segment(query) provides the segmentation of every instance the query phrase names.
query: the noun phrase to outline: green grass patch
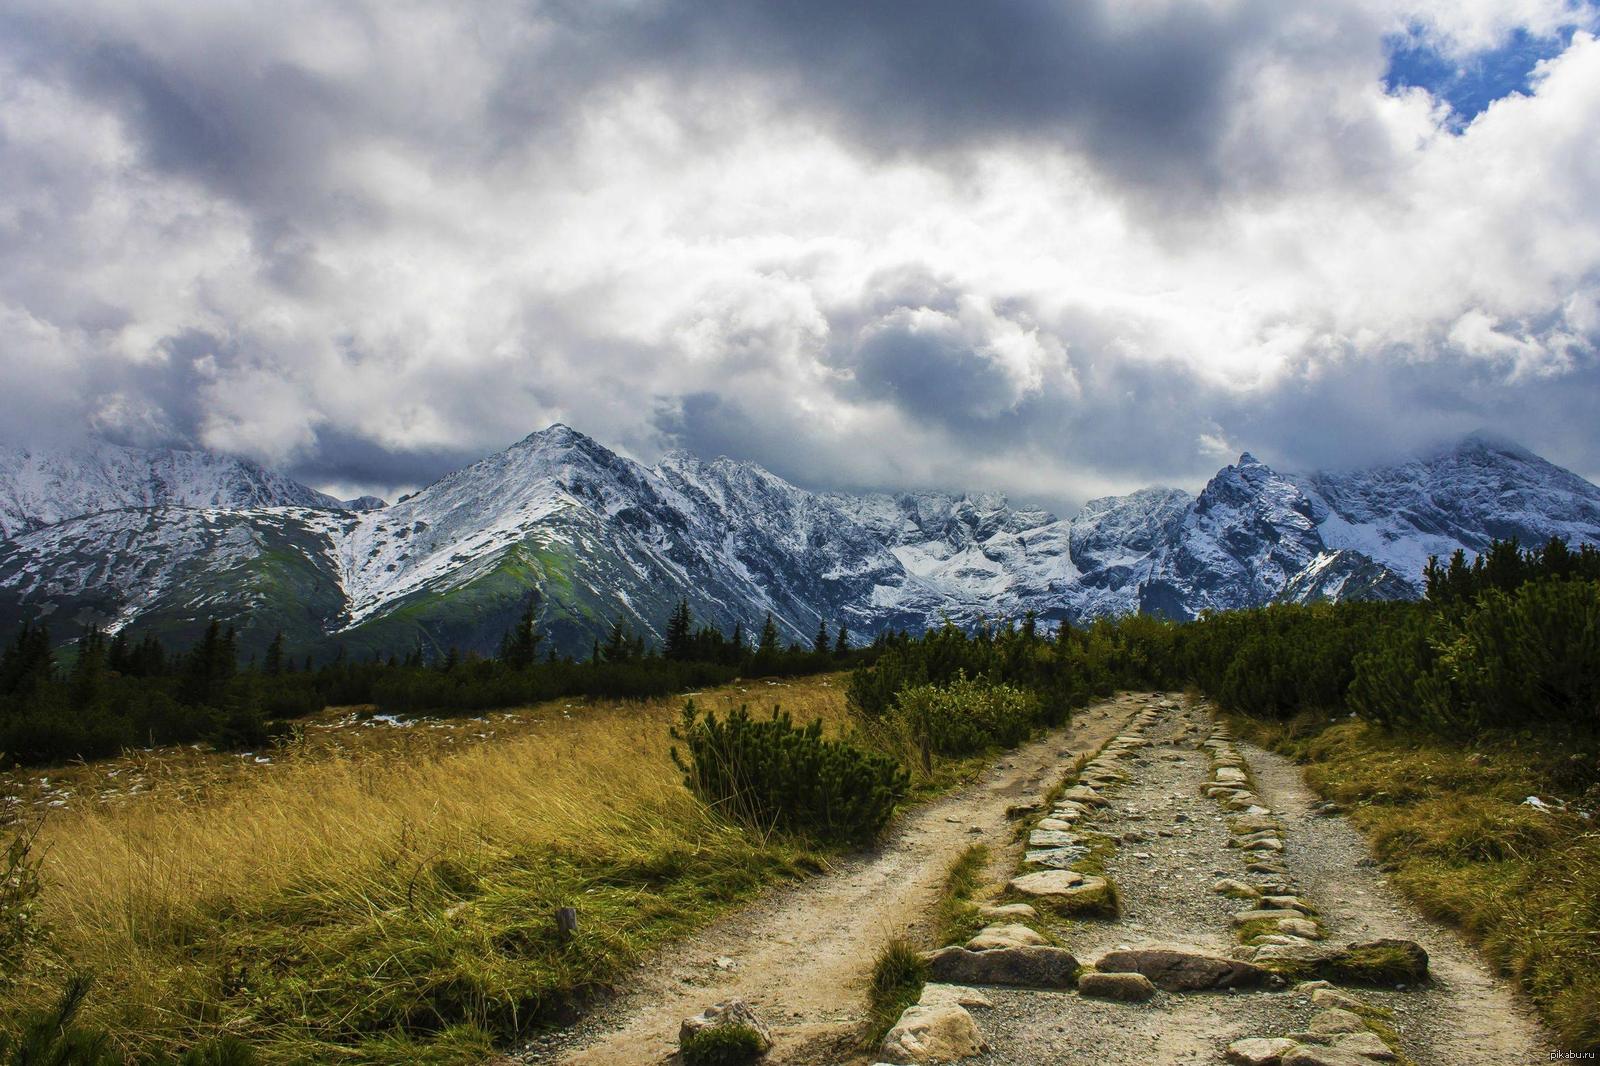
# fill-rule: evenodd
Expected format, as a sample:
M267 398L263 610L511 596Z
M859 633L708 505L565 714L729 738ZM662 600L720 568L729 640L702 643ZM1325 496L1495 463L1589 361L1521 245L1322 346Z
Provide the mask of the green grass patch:
M917 1002L927 979L927 965L916 947L906 938L894 938L885 943L875 960L869 985L869 1028L863 1046L875 1048L894 1025L904 1010Z
M990 852L986 845L974 844L965 849L950 867L935 908L933 942L937 946L963 943L974 935L985 923L972 899L982 886L984 873L990 858Z

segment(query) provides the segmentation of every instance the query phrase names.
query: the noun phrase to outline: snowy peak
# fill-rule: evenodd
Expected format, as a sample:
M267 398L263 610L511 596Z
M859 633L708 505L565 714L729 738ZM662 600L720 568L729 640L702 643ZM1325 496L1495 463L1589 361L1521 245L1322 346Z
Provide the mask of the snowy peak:
M1191 505L1140 593L1141 610L1182 618L1194 618L1202 611L1235 609L1268 603L1280 594L1292 577L1309 565L1326 548L1313 521L1311 502L1295 483L1245 452L1237 463L1218 472Z
M1198 496L1159 487L1090 501L1070 520L1013 505L997 493L816 494L751 462L672 453L649 468L557 423L387 506L375 499L340 503L252 464L202 453L140 453L107 445L73 456L0 450L0 573L0 628L38 617L153 627L182 641L213 612L240 619L259 647L283 627L297 646L382 653L415 646L489 651L536 595L539 618L557 650L581 654L618 619L654 636L679 598L687 599L696 617L727 629L757 626L770 611L787 640L808 641L822 622L865 637L882 629L1036 615L1047 622L1072 622L1140 610L1178 618L1274 602L1412 596L1427 555L1479 550L1495 537L1600 543L1600 489L1516 446L1481 434L1414 460L1356 471L1287 476L1247 452L1215 475Z
M1360 470L1311 473L1295 479L1312 503L1324 541L1331 547L1356 549L1398 573L1415 589L1420 587L1420 573L1430 554L1446 558L1459 548L1471 554L1485 549L1492 540L1515 537L1526 545L1542 544L1554 535L1574 542L1594 542L1600 530L1600 488L1514 444L1479 432L1454 445L1407 461Z
M0 538L7 538L76 517L117 509L172 506L235 508L286 506L343 509L344 503L247 460L200 451L168 449L140 449L93 441L73 447L57 449L29 449L0 446Z

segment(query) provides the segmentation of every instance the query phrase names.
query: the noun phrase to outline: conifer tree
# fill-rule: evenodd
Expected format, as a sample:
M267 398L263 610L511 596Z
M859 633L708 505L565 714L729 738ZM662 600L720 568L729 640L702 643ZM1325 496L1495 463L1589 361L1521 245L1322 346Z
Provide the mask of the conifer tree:
M757 647L757 654L764 657L776 656L780 650L778 630L772 615L769 611L766 616Z
M846 656L849 650L849 640L847 630L842 623L839 627L836 641L834 647L834 653L836 657L841 658Z
M516 669L531 667L537 662L537 649L544 636L535 629L535 605L530 601L518 623L503 636L498 657L501 662Z
M829 633L825 622L819 618L819 627L814 637L812 652L820 656L828 653L830 643Z
M26 620L12 642L0 656L0 694L29 695L52 678L54 672L54 659L47 626L42 624L35 626Z
M284 653L285 649L284 645L285 637L281 629L276 632L265 653L264 668L265 675L276 677L283 673L285 657Z
M693 645L692 616L686 600L680 599L668 621L666 630L664 654L668 660L683 661L693 658Z

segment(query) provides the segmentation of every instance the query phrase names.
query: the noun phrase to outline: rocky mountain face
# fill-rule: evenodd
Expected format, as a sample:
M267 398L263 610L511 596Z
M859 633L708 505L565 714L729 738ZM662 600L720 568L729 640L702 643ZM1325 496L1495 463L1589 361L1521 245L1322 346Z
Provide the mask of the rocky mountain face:
M182 643L215 615L235 621L247 648L263 645L281 628L296 647L364 653L423 647L490 650L536 593L539 618L558 650L583 655L617 618L655 637L680 596L703 621L750 630L770 611L789 640L808 640L820 624L845 625L860 638L883 629L1035 614L1060 623L1137 610L1179 618L1278 601L1416 596L1423 559L1511 535L1533 544L1554 535L1600 543L1600 488L1511 445L1475 437L1433 456L1364 471L1286 476L1247 454L1218 473L1197 497L1171 488L1093 500L1071 519L1014 507L997 494L814 494L749 463L673 454L650 469L558 424L448 476L395 505L343 503L248 464L198 453L143 453L108 448L91 462L0 452L0 503L9 539L0 542L0 628L42 616L67 635L83 623L155 629Z
M243 508L281 506L364 510L384 504L371 496L347 504L245 460L200 451L164 449L146 450L93 442L65 450L32 450L0 445L0 538L8 538L79 516L123 508L186 507Z

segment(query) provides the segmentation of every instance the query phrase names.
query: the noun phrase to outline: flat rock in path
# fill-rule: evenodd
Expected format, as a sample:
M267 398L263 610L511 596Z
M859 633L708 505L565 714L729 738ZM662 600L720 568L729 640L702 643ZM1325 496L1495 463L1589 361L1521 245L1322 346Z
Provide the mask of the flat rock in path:
M982 929L966 943L966 947L970 950L976 951L1046 944L1046 939L1034 930L1023 924L989 925Z
M1364 1032L1367 1028L1361 1017L1353 1011L1342 1008L1329 1008L1321 1011L1313 1016L1309 1024L1310 1032L1318 1034L1347 1034Z
M1237 913L1232 917L1232 924L1237 927L1256 921L1268 921L1275 922L1285 919L1301 919L1303 915L1301 911L1290 909L1271 909L1253 909Z
M1358 1052L1336 1045L1297 1044L1280 1059L1281 1066L1372 1066L1373 1060Z
M1251 954L1251 962L1264 967L1279 967L1297 970L1313 970L1336 954L1335 949L1312 943L1268 944L1255 949Z
M1399 1057L1376 1033L1368 1031L1335 1036L1333 1046L1344 1051L1352 1051L1374 1061L1394 1061Z
M771 1030L743 1000L735 998L716 1004L697 1015L684 1019L680 1026L679 1038L680 1046L702 1032L711 1029L733 1026L745 1027L757 1034L763 1054L774 1045Z
M1313 941L1322 939L1323 934L1319 925L1311 920L1303 918L1280 919L1276 924L1278 931L1285 935Z
M1087 849L1082 847L1063 847L1048 849L1037 849L1026 851L1024 855L1024 864L1059 870L1070 870L1087 853Z
M1269 852L1280 853L1285 849L1282 841L1275 837L1270 837L1251 841L1243 845L1241 850L1253 853Z
M1027 946L974 952L963 947L948 947L923 954L932 979L946 983L1051 988L1070 988L1074 986L1079 965L1076 958L1066 949L1047 946Z
M1086 882L1086 876L1073 870L1050 870L1023 875L1012 879L1008 884L1009 889L1026 895L1039 897L1064 894Z
M1293 909L1309 915L1314 909L1307 903L1296 896L1287 894L1263 894L1261 901L1266 906L1279 909Z
M897 1064L943 1063L976 1056L988 1048L969 1012L957 1004L947 1003L936 1005L915 1005L906 1009L884 1040L879 1053L885 1061Z
M979 906L978 911L981 917L988 921L1009 919L1013 920L1026 919L1037 919L1039 915L1036 909L1030 905L1023 903L1012 903L1008 904L988 904Z
M1068 820L1054 815L1040 820L1036 825L1037 829L1043 831L1055 831L1067 833L1071 833L1074 828L1073 820Z
M1278 831L1281 827L1275 819L1267 815L1242 815L1231 820L1230 827L1233 833L1243 835L1265 831Z
M1428 977L1428 957L1426 951L1413 941L1386 938L1373 941L1353 943L1341 948L1317 944L1291 945L1267 945L1254 950L1249 958L1261 967L1307 976L1316 975L1346 983L1380 985L1421 982Z
M1059 911L1072 911L1112 907L1113 901L1107 879L1097 875L1085 875L1069 869L1052 869L1024 875L1011 880L1007 885L1010 890L1033 898Z
M1364 1009L1368 1006L1363 1000L1340 989L1326 986L1311 989L1312 1005L1323 1008L1341 1008L1353 1011Z
M1074 833L1065 830L1035 829L1029 833L1028 843L1030 847L1038 848L1059 847L1074 844L1077 839Z
M1241 1066L1278 1066L1284 1054L1297 1047L1296 1041L1285 1038L1251 1038L1235 1041L1229 1045L1226 1055L1227 1062Z
M1246 883L1233 879L1221 879L1213 884L1212 891L1217 894L1239 899L1256 899L1262 894L1258 889Z
M1150 998L1157 992L1154 984L1142 974L1130 972L1106 973L1091 971L1080 975L1077 987L1081 995L1127 1002L1140 1002Z
M936 1006L952 1004L966 1008L992 1008L993 1004L990 999L978 990L958 985L930 982L925 984L917 1004L924 1006Z
M1061 800L1084 804L1090 806L1105 806L1108 802L1095 789L1080 785L1066 789L1061 796Z
M1175 949L1151 948L1114 951L1102 957L1096 964L1096 969L1105 972L1131 972L1143 974L1157 987L1167 992L1177 992L1258 986L1267 982L1271 976L1267 970L1248 962Z

